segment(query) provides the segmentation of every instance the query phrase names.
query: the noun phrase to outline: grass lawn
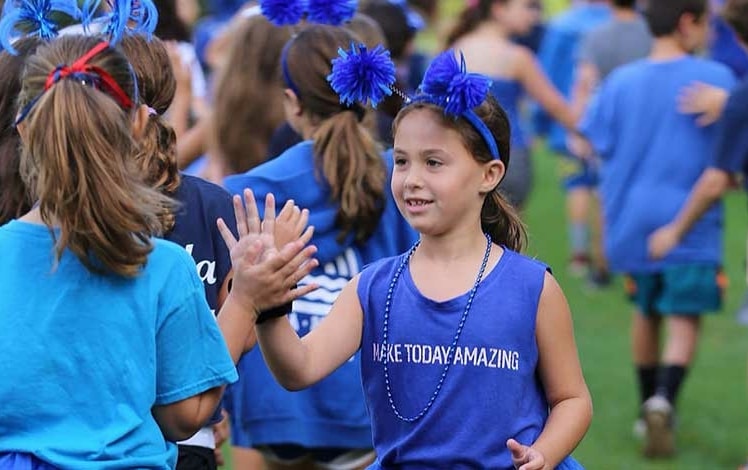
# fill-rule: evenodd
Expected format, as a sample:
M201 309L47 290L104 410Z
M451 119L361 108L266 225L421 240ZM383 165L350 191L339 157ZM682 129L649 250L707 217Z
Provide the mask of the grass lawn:
M736 192L727 199L726 270L731 281L723 313L707 318L698 358L681 394L679 406L678 457L673 461L649 462L639 457L639 442L632 437L632 426L637 410L637 393L629 357L629 326L631 307L624 299L620 281L605 291L591 291L580 281L566 275L567 243L564 215L563 195L557 182L556 160L541 150L534 155L536 173L535 188L525 217L529 227L530 245L527 253L543 260L552 266L567 296L574 315L576 334L587 382L593 395L595 414L591 429L574 455L589 469L678 470L700 470L733 469L744 460L748 438L748 401L746 397L746 353L748 349L748 331L735 323L733 314L740 302L744 291L743 272L747 212L744 193Z

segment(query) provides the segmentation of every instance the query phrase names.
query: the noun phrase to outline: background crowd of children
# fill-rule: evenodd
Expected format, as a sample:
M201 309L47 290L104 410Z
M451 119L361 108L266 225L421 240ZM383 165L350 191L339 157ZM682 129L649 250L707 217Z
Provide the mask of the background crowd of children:
M0 469L143 468L214 469L230 460L233 469L498 468L582 468L572 457L604 396L590 396L577 352L572 313L552 271L562 271L609 296L626 296L632 305L629 359L638 389L630 391L630 419L645 459L675 458L682 429L679 416L702 411L680 407L678 398L695 361L708 315L723 310L726 263L743 263L747 252L725 252L723 198L748 172L748 0L574 0L470 0L463 2L372 0L331 2L356 9L338 24L312 19L331 15L322 2L304 1L306 20L286 21L272 14L279 1L197 0L114 1L93 6L98 16L87 24L87 2L74 15L65 1L5 0L0 28L0 272ZM566 219L567 266L545 266L542 247L527 257L524 217L537 189L536 166L551 153L565 200L554 203ZM394 68L390 91L375 108L364 98L349 104L332 85L333 61L353 44L386 48ZM468 108L450 112L458 81L485 91ZM30 7L55 18L42 29L18 12ZM748 325L748 287L737 320ZM444 348L446 359L422 355ZM446 69L454 81L439 89Z

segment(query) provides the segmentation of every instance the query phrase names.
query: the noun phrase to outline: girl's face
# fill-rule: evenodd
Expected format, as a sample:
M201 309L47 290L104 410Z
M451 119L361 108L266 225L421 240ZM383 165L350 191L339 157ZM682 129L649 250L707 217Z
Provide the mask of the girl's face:
M464 145L458 132L440 124L434 110L428 109L415 109L399 121L394 141L394 169L391 182L391 188L399 210L414 229L423 234L435 236L450 232L455 227L473 224L479 219L485 193L491 189L487 166L476 161Z
M493 16L506 28L508 33L512 35L524 35L530 32L535 25L540 21L541 17L540 5L538 0L508 0L504 2L494 2Z

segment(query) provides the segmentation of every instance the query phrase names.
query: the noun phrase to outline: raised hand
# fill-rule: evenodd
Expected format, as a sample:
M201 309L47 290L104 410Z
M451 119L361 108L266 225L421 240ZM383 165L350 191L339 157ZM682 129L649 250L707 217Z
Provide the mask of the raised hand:
M308 209L300 209L293 200L288 200L282 209L278 214L275 221L275 228L274 235L276 247L279 249L287 243L291 242L299 238L303 233L307 227L309 219L309 213Z
M520 444L520 443L513 439L509 439L506 444L512 455L512 459L515 469L520 470L546 470L545 459L542 453L532 447Z
M316 285L297 286L298 282L311 272L319 263L311 258L316 251L316 247L307 245L312 238L313 228L309 227L296 239L277 249L274 234L276 221L274 196L270 194L266 197L264 219L260 221L254 196L248 188L244 193L245 205L237 195L233 199L239 239L235 238L222 219L218 219L218 227L230 252L234 276L231 295L239 301L248 310L257 312L285 304L316 289Z

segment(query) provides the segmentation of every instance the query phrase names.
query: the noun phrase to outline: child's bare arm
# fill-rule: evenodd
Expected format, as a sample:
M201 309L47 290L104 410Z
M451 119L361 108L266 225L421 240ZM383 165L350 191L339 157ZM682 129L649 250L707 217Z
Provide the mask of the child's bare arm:
M536 461L543 460L543 464L538 469L554 468L575 449L588 429L592 415L592 404L590 395L583 376L573 332L571 313L563 292L554 277L546 272L544 285L538 308L536 334L539 352L539 370L550 408L550 414L543 431L534 443L519 443L531 446L527 454ZM537 468L529 461L520 468L529 470ZM540 453L541 459L536 456Z
M700 126L707 126L716 122L721 116L725 106L729 94L727 90L700 82L695 82L681 90L678 100L678 108L681 113L698 115L697 122Z
M571 132L575 132L577 123L577 118L572 108L559 91L555 88L546 75L532 53L521 48L517 65L519 74L518 78L529 95L538 102L547 113Z
M297 390L305 388L317 382L328 375L353 356L360 347L363 321L363 314L357 292L358 276L345 287L335 302L329 314L312 332L300 339L286 317L272 319L256 326L258 341L266 362L278 382L288 390Z

